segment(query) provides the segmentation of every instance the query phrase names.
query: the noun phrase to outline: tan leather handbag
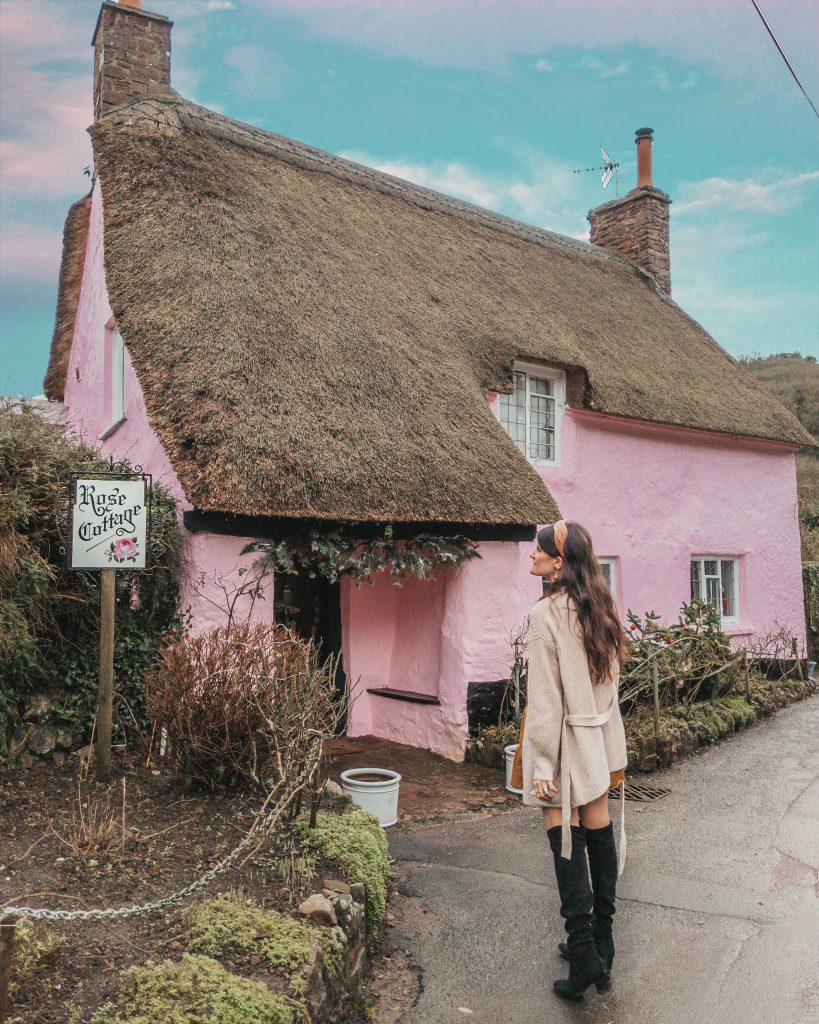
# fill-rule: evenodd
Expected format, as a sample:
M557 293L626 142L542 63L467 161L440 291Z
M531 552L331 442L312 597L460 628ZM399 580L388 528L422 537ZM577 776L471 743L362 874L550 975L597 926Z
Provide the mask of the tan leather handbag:
M520 727L517 749L514 756L510 782L511 786L517 789L523 789L522 752L524 729L526 714L526 707L521 714Z

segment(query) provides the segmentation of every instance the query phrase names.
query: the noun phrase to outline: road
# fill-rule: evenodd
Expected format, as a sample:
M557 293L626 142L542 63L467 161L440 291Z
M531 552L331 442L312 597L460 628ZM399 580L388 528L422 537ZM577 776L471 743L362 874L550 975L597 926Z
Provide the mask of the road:
M552 860L537 810L519 807L500 814L407 831L390 830L390 846L401 880L401 912L394 925L393 940L421 969L421 990L415 1005L404 1012L399 1024L546 1024L565 1021L612 1024L808 1024L819 1018L819 695L793 705L749 729L647 780L672 791L654 804L626 803L628 859L618 890L615 938L617 949L611 992L599 996L592 987L581 1004L564 1004L551 992L551 981L567 972L555 949L563 934ZM613 800L609 807L617 825L620 805Z

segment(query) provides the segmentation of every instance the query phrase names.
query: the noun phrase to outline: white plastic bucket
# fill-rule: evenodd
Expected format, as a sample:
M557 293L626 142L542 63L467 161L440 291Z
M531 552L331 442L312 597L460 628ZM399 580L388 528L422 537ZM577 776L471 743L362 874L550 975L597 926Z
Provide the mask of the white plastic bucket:
M341 772L341 785L344 792L348 793L355 804L377 817L382 827L388 827L397 823L397 815L399 788L401 775L391 770L378 768L356 768Z
M523 789L516 788L511 785L511 779L515 754L517 750L518 744L513 744L504 747L506 774L506 790L516 794L522 795Z

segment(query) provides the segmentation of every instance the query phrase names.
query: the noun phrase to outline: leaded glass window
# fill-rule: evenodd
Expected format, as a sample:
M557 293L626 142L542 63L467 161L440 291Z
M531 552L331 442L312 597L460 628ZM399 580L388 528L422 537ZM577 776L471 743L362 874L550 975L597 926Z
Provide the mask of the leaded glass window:
M514 391L511 395L500 395L500 422L521 452L529 459L540 462L555 461L557 456L557 405L556 382L553 378L517 370L513 373Z

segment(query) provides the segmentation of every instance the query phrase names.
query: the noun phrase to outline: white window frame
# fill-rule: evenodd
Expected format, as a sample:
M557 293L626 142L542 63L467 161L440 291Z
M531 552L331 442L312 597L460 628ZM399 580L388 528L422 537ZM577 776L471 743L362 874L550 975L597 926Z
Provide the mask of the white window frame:
M706 578L718 580L719 585L720 599L716 610L723 626L736 626L740 624L741 613L740 604L740 590L739 583L740 559L735 556L710 554L691 556L689 567L689 578L691 587L692 567L694 563L699 563L699 581L700 595L691 594L692 598L707 603L707 595ZM732 597L735 614L730 616L722 614L722 565L727 562L733 563L733 586ZM719 568L717 576L710 575L706 577L705 566L705 561L717 561Z
M111 379L111 425L117 424L124 418L125 402L125 371L124 344L119 330L115 327L110 331Z
M114 433L119 426L126 420L125 411L125 352L123 339L115 323L110 323L106 329L105 343L107 350L104 365L109 377L105 382L105 387L110 389L110 401L109 424L99 436L99 440L105 440Z
M566 403L565 398L566 388L564 372L537 364L516 362L513 367L513 373L523 373L526 377L526 420L525 427L526 449L525 456L533 465L554 466L561 466L562 440L562 421ZM554 457L550 459L535 458L530 453L529 428L530 398L530 382L531 378L549 379L552 383L553 397L555 402ZM498 419L506 433L517 447L517 443L511 437L503 422L501 404L498 408ZM499 395L500 400L509 396Z

